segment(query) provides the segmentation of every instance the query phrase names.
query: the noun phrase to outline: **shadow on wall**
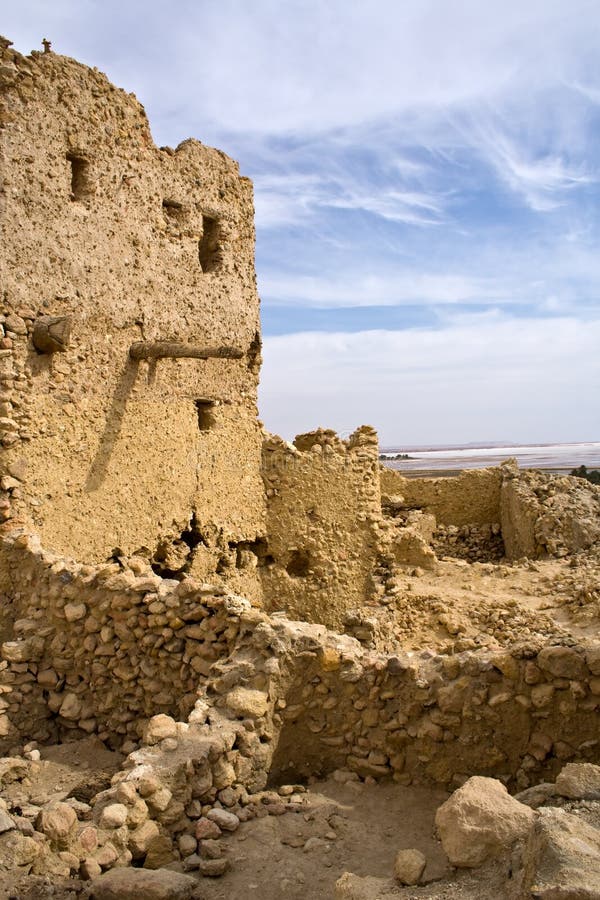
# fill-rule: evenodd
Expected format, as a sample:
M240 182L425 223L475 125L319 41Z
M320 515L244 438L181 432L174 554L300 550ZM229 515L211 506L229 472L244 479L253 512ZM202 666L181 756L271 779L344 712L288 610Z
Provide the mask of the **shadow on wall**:
M93 461L85 483L85 490L91 492L100 488L105 479L112 454L121 431L124 416L128 400L137 378L140 363L136 360L129 359L118 381L107 416L103 433L101 437L96 455Z

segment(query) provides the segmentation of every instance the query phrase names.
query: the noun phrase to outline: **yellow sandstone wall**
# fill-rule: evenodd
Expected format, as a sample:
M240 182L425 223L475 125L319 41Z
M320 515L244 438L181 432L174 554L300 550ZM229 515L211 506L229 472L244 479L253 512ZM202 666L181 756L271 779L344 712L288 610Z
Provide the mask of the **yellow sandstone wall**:
M255 282L252 185L225 154L189 139L174 149L154 146L145 112L135 97L113 87L103 74L55 53L24 55L2 48L0 76L0 147L2 174L0 201L0 424L2 449L0 515L11 527L24 522L40 534L43 546L84 561L101 562L117 554L159 556L166 571L195 564L204 573L216 569L237 542L253 543L264 534L265 500L260 468L262 438L256 415L256 393L260 360L259 305ZM190 359L130 360L129 345L139 341L169 340L210 347L226 345L242 351L241 359ZM71 317L72 331L67 352L39 353L32 344L32 332L40 316ZM258 585L255 569L249 565L250 581Z
M289 616L340 628L348 610L363 604L370 597L372 572L377 560L382 523L377 438L372 428L364 427L359 429L346 441L342 441L334 432L322 429L297 437L293 446L276 437L266 441L263 456L263 471L267 493L268 512L267 521L268 545L266 563L260 568L267 610L286 610Z

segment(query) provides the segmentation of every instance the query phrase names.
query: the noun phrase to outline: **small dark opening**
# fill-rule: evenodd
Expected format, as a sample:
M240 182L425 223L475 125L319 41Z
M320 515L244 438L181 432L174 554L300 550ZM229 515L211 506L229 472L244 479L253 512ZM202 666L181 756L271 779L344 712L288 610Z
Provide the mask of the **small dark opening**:
M254 372L258 372L262 362L262 354L261 356L262 343L260 334L257 330L248 350L248 368Z
M186 210L181 202L171 199L163 199L162 204L163 210L168 219L173 221L180 222L186 217Z
M257 558L257 564L259 567L271 565L275 562L274 557L268 553L268 544L265 538L258 538L252 541L242 541L234 544L230 544L230 548L235 548L237 552L236 567L243 568L243 553L248 552L253 553Z
M172 578L180 581L190 569L196 548L200 546L208 546L206 538L202 533L195 513L193 513L188 528L184 529L177 538L164 540L160 542L151 560L151 567L154 572L164 578Z
M310 567L310 557L305 551L299 550L293 550L289 561L286 567L286 570L291 577L306 577L309 575Z
M192 550L199 546L209 546L206 539L199 529L199 524L195 513L193 513L189 528L181 532L180 539Z
M90 170L89 161L82 156L72 153L67 153L67 159L71 167L71 200L76 201L81 201L86 199L94 192L92 183L90 177Z
M198 419L198 426L200 431L209 431L215 426L216 420L214 413L214 401L207 399L196 399L195 403Z
M203 273L215 271L220 268L222 262L221 249L219 241L220 237L220 229L218 220L204 215L202 216L203 228L203 233L198 245L200 265Z

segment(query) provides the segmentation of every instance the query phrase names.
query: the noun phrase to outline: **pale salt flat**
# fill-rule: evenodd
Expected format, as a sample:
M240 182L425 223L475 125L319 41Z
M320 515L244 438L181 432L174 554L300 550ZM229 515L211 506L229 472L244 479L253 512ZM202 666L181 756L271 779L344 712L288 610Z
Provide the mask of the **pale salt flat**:
M424 450L407 448L382 448L382 453L391 457L399 453L408 453L412 458L408 460L384 460L387 465L404 472L455 470L479 468L498 465L506 459L514 457L522 468L535 468L565 472L584 464L589 469L600 468L600 442L557 444L470 448L437 448Z

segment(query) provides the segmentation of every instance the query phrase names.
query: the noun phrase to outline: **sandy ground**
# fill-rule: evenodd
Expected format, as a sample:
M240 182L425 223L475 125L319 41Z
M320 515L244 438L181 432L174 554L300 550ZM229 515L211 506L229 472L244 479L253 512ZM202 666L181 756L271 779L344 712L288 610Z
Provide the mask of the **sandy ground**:
M226 840L226 850L233 867L221 881L206 885L206 897L215 900L230 898L277 896L300 900L332 896L335 882L345 870L361 875L392 875L395 855L400 848L417 847L428 857L425 880L440 879L449 873L446 859L433 833L435 811L448 795L442 791L394 785L367 785L357 782L341 785L328 780L313 785L303 797L305 810L280 816L268 816L246 824ZM271 894L265 894L265 886L270 886Z
M502 872L491 869L476 874L458 873L451 869L434 833L434 819L437 808L449 795L443 791L421 787L405 787L393 784L369 785L353 782L342 786L330 779L312 784L305 796L305 811L276 817L270 816L247 823L223 842L233 868L219 881L204 880L203 895L209 900L243 900L254 897L264 900L320 900L334 897L334 884L346 870L358 875L389 878L389 891L401 898L466 898L501 897L502 893L486 894L484 884L493 881L501 892L504 877ZM400 889L392 880L394 859L398 851L407 848L419 849L428 858L422 887Z
M597 635L600 618L600 565L598 559L584 554L568 559L552 559L518 564L469 562L444 557L432 572L408 567L398 571L387 584L384 596L362 609L362 613L378 622L374 646L385 652L430 648L442 653L450 653L482 647L496 648L520 641L571 637L574 642Z

